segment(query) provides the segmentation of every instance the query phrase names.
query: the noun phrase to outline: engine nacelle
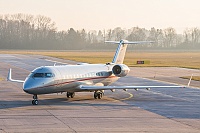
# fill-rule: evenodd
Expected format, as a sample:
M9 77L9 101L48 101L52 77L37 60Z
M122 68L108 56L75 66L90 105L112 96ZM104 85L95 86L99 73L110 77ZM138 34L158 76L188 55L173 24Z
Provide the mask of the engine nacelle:
M130 70L129 67L124 64L117 64L119 65L115 65L112 69L113 74L119 77L123 77L127 75L128 74Z

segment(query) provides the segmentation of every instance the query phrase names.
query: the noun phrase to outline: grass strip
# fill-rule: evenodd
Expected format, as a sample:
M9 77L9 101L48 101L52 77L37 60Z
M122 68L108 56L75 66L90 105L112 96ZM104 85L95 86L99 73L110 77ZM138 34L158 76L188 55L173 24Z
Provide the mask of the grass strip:
M0 77L0 81L4 81L5 79Z
M200 76L194 76L193 75L192 80L196 81L200 81ZM192 77L190 76L183 76L185 77L181 77L179 78L186 79L190 79Z
M159 52L161 51L154 52L144 51L146 52L140 51L128 51L125 58L124 63L125 64L132 67L179 67L196 69L200 69L200 52L176 52L178 51L170 52ZM57 51L31 51L22 50L18 51L0 51L1 54L27 54L42 55L54 57L63 59L72 60L80 62L95 63L102 63L111 62L113 58L115 51L112 52L108 51ZM137 61L148 61L147 63L141 64L137 64Z

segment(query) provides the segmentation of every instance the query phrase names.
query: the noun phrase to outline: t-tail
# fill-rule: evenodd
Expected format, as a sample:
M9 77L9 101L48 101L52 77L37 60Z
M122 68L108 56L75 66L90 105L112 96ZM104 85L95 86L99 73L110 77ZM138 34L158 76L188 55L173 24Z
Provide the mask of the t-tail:
M124 59L126 51L128 44L139 44L150 43L154 43L151 41L133 41L131 42L127 40L122 40L118 41L104 41L107 43L111 43L118 44L118 47L115 53L114 57L112 61L112 63L117 64L123 64Z

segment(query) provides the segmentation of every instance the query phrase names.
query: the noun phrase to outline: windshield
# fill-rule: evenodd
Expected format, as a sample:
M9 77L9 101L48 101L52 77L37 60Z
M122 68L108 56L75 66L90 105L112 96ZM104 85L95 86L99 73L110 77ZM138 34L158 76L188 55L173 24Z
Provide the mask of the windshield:
M54 74L52 73L34 73L33 76L33 78L49 78L54 77Z
M45 73L45 77L53 77L54 76L53 73Z

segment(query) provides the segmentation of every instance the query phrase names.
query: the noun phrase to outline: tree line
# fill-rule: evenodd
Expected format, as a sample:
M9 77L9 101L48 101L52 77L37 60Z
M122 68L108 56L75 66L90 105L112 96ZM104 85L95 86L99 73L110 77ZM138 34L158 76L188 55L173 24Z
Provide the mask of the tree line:
M146 28L135 27L128 29L124 29L120 27L117 27L113 29L103 30L95 31L97 30L88 31L88 32L84 29L80 30L76 30L72 28L66 31L58 31L55 23L48 17L40 15L34 16L35 15L19 14L15 14L11 15L7 14L8 15L0 15L0 49L31 49L35 50L39 49L56 50L71 50L94 49L106 49L111 48L114 46L104 44L104 40L114 40L118 41L122 39L126 39L130 41L154 41L154 43L147 45L136 45L131 47L147 48L150 49L170 49L174 48L179 49L195 49L200 48L200 29L196 27L192 28L188 28L184 30L183 34L177 34L176 30L171 27L164 29L157 29L153 27L149 30L145 29Z

